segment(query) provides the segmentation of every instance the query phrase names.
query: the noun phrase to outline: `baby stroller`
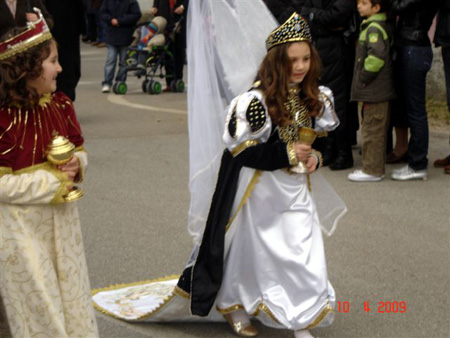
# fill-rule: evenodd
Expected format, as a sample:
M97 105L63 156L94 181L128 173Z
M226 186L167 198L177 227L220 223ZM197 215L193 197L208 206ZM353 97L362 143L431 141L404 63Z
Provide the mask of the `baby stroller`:
M172 62L174 57L171 51L171 45L173 42L169 35L164 34L167 23L166 19L162 17L155 17L150 23L142 24L135 30L135 41L128 49L127 68L127 72L132 71L139 79L143 77L144 79L141 87L143 92L154 95L162 93L162 85L156 78L164 79L168 76L165 70L165 64ZM170 83L171 92L183 92L185 89L185 83L181 80L175 80ZM127 90L127 86L125 82L118 82L112 88L115 94L125 94Z

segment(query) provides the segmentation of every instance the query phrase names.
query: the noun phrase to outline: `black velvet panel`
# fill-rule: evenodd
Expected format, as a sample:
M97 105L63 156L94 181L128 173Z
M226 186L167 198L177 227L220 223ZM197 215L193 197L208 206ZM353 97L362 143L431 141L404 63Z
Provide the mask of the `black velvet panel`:
M232 157L230 152L226 150L223 155L217 182L204 232L197 259L193 268L191 284L191 311L193 315L204 316L208 315L215 301L216 296L221 286L223 270L225 228L230 218L231 209L233 204L236 192L239 175L242 165ZM188 284L186 284L187 274L189 277L190 271L185 271L180 279L179 284L185 291L189 292Z
M272 143L264 143L249 147L234 158L244 166L256 169L268 171L272 171L290 166L287 151L287 145L280 141Z

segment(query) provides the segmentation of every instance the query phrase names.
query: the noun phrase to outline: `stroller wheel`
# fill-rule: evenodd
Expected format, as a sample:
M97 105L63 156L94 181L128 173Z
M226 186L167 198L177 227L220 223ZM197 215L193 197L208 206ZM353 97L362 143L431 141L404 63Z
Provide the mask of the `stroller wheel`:
M146 93L148 92L148 88L147 90L149 81L150 80L146 79L142 82L142 86L141 87L143 92Z
M177 92L181 92L180 93L184 92L185 88L185 84L183 80L176 80L175 83L175 90L173 91Z
M125 82L115 82L113 86L113 90L115 94L122 95L126 94L127 90L127 86Z
M160 94L162 90L162 87L160 82L152 80L151 79L147 85L147 92L150 94Z

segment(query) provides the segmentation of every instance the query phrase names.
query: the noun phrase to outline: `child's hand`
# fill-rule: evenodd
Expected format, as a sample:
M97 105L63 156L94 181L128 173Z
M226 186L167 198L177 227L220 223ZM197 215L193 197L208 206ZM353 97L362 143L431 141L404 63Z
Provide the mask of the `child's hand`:
M307 162L306 161L306 166L309 172L309 173L313 173L316 170L317 166L317 160L316 156L309 156Z
M114 17L111 21L111 24L114 26L119 26L119 23L117 19L115 18Z
M174 10L174 14L175 13L179 15L182 15L184 11L184 6L182 5L178 7Z
M153 7L151 10L152 14L155 15L157 14L158 10L156 7Z
M73 156L71 160L67 163L64 165L58 166L58 169L67 174L69 179L73 182L78 173L80 169L80 167L79 160L77 156Z
M36 22L38 19L38 17L36 13L25 13L27 21L32 22Z
M296 154L297 160L305 163L308 161L308 157L310 154L312 149L310 145L299 143L298 142L294 144L294 149Z

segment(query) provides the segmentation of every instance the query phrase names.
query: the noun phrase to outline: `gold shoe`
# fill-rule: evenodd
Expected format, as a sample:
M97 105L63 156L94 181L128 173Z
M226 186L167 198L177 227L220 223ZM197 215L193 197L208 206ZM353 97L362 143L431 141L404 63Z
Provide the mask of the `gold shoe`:
M225 319L226 319L236 335L243 337L254 337L258 335L258 332L254 326L250 323L245 326L243 326L242 322L238 322L234 323L232 319L230 314L224 314Z

